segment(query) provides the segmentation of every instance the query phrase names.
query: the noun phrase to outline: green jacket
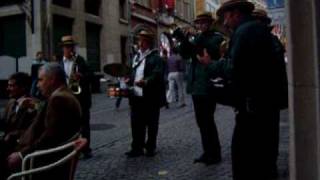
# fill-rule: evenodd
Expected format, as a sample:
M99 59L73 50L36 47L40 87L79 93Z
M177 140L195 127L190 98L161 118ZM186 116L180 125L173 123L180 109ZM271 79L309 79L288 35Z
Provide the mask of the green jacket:
M184 59L190 59L191 57L190 67L187 74L187 92L193 95L208 95L209 91L209 72L206 66L200 63L197 58L197 54L201 54L205 47L213 60L218 60L220 57L220 51L219 53L221 43L224 39L221 34L214 31L208 31L203 33L202 33L194 38L194 40L190 42L187 38L182 39L180 44L178 48L181 55Z

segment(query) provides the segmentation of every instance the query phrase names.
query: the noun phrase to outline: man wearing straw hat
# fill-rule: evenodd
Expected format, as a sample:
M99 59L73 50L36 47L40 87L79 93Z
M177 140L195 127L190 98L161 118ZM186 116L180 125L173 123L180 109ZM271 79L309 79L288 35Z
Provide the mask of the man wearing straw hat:
M236 180L268 180L275 177L274 161L272 157L273 152L270 148L271 137L274 132L273 120L279 116L280 102L280 96L278 82L280 76L278 69L278 59L276 54L272 36L268 27L254 19L251 14L254 9L254 4L245 0L227 0L217 11L218 16L223 17L225 26L233 31L229 47L228 56L232 63L231 74L235 97L234 101L234 105L236 112L236 122L232 142L232 158L233 178ZM212 71L220 62L212 63L210 55L205 51L203 56L199 57L200 62L208 66L208 71Z
M66 35L61 38L60 46L62 47L63 53L63 58L60 62L65 71L68 85L74 93L74 94L79 101L81 106L82 112L82 120L81 125L82 123L81 132L82 136L88 140L88 144L86 148L85 148L83 152L84 158L89 158L93 155L91 154L90 141L90 110L92 102L91 101L91 93L90 82L92 79L92 73L89 68L84 58L79 55L75 52L75 47L77 44L74 39L72 35ZM80 87L73 87L72 84L73 84ZM80 90L80 92L76 91Z
M166 101L165 96L165 88L163 72L164 68L163 62L159 55L159 53L156 49L152 49L154 37L154 34L143 29L138 35L139 52L134 57L131 63L131 73L130 77L127 81L132 88L132 92L130 93L129 100L131 111L131 123L132 137L131 150L125 153L128 158L136 157L144 155L152 157L156 154L157 136L159 123L160 107L164 106ZM146 141L146 133L148 138Z
M278 81L279 90L281 94L280 99L280 106L279 111L288 107L288 82L286 69L285 58L285 48L276 35L272 35L273 39L273 42L278 61L278 66L276 66L280 68L274 68L273 71L280 71L276 73L279 74ZM277 174L277 161L279 152L280 118L280 114L279 112L279 116L275 116L272 120L272 134L270 134L269 148L271 153L270 158L273 162L273 170L274 174ZM274 27L270 25L272 21L265 10L261 9L255 9L252 14L253 17L261 23L268 27L271 32L273 28Z
M214 119L214 114L216 106L216 101L213 94L210 92L209 83L209 75L206 69L206 66L200 63L197 57L200 54L202 54L204 49L212 58L212 60L218 60L220 57L219 49L220 45L223 40L223 36L219 33L211 29L210 28L214 21L211 12L203 12L198 15L194 21L196 28L200 33L195 36L193 41L190 41L187 35L178 29L174 32L173 36L176 37L179 42L180 40L179 52L184 59L192 59L189 70L187 73L187 92L192 95L196 120L197 124L199 128L202 142L203 152L199 157L194 160L194 163L202 163L206 165L210 165L218 163L221 161L221 150L219 138L216 125Z

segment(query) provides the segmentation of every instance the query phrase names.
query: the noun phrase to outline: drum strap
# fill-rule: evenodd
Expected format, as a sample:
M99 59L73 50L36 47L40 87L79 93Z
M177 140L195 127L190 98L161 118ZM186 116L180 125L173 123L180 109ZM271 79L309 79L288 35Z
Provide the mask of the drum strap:
M152 49L154 50L151 50L143 55L143 56L140 57L140 53L137 53L137 54L134 59L133 67L131 68L135 69L140 66L141 63L146 60L146 57L155 51L156 51L156 49Z

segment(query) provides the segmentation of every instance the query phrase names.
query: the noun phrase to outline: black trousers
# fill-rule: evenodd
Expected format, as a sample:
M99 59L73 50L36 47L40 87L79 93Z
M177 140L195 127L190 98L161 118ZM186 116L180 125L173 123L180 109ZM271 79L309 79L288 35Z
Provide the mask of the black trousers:
M6 142L2 139L0 139L0 180L5 180L11 173L8 168L7 165L7 158L10 154L14 152L14 149L16 145L16 143L12 141L13 142Z
M279 115L280 111L278 109L265 107L266 108L257 108L256 110L248 112L244 109L240 110L236 113L236 125L234 131L232 142L232 160L233 176L234 180L268 180L273 178L277 170L277 163L279 143Z
M142 97L132 97L130 101L131 107L131 119L132 141L132 145L131 143L132 150L137 151L142 151L144 147L147 151L152 151L156 149L158 129L159 125L159 123L160 107L154 103L147 99ZM147 136L147 142L146 139L146 134Z
M197 123L200 130L201 137L204 154L206 156L214 158L221 158L221 150L220 143L218 135L218 133L214 119L214 114L216 106L216 103L213 97L208 95L193 95L192 97L193 99L194 109Z
M82 136L87 139L88 142L86 147L84 148L83 152L86 153L91 152L90 144L91 140L91 136L90 123L90 110L89 108L86 108L82 109L82 117L81 132Z

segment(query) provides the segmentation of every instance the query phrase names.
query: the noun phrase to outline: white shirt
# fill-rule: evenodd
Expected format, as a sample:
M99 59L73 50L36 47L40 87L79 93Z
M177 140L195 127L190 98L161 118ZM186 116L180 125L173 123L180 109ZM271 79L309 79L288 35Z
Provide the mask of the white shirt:
M64 69L67 76L67 83L69 83L69 78L71 74L74 61L73 63L73 60L69 59L68 59L65 57L63 57L63 59Z
M134 82L136 82L144 79L145 60L146 56L149 52L150 51L149 49L144 52L141 52L141 50L139 50L139 56L136 56L133 64L136 64L136 62L142 61L136 69L136 72ZM133 89L134 91L134 95L137 96L142 97L143 95L143 88L139 87L135 85L134 85ZM138 57L140 58L137 58Z
M15 108L15 111L17 114L22 104L25 99L25 96L24 96L20 97L20 98L16 100L17 104Z

